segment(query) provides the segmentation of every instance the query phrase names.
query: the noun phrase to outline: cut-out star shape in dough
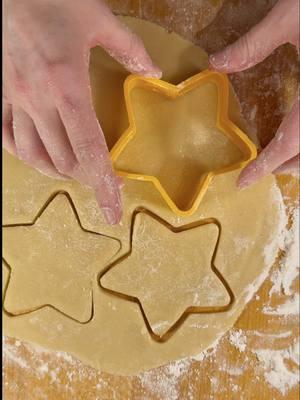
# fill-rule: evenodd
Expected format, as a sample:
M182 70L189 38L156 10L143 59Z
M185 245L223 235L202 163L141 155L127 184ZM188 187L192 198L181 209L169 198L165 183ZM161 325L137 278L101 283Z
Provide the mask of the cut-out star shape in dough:
M19 315L49 306L77 321L84 323L91 319L93 311L93 299L92 286L98 272L118 251L120 247L119 241L102 235L98 233L85 230L81 225L71 199L66 193L56 195L39 213L32 223L25 225L11 225L3 227L3 250L5 263L9 268L10 274L4 301L4 308L10 315Z
M227 77L212 71L205 71L191 78L177 86L158 80L134 76L127 78L125 85L125 95L130 124L128 129L113 148L111 153L115 168L120 175L128 178L152 182L172 210L179 215L190 215L196 210L211 180L214 175L240 168L256 155L255 147L246 136L228 117L228 105L229 85Z
M144 314L145 322L149 324L154 334L161 337L170 330L187 310L196 307L195 312L216 312L225 311L231 302L230 294L221 280L219 272L214 272L212 262L216 249L220 230L218 225L211 220L206 220L198 225L173 228L149 212L145 210L136 214L133 220L133 226L131 248L129 253L115 261L100 277L100 286L112 294L140 303L141 309Z

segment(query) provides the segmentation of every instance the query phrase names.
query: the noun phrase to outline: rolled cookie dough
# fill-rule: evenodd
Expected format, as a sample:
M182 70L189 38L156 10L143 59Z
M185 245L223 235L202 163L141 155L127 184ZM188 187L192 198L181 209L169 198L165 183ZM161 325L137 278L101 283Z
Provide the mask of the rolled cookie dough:
M275 258L278 248L278 239L286 221L281 195L272 176L267 177L253 187L242 191L237 190L235 184L238 172L216 177L206 193L198 210L192 217L179 218L168 209L151 183L126 180L123 192L124 214L121 225L114 227L106 225L98 208L92 192L74 182L53 180L38 173L11 156L4 154L4 224L30 223L54 192L65 191L71 196L83 228L119 239L122 247L116 258L127 253L130 247L130 230L132 213L138 207L145 207L174 226L179 226L211 217L216 218L222 226L222 233L215 262L219 270L229 283L236 297L234 308L224 313L189 316L179 330L165 343L157 343L150 337L137 304L103 292L98 285L98 274L103 268L103 263L95 251L95 263L100 266L90 271L87 262L86 267L92 277L91 281L94 303L94 316L88 324L81 324L49 307L14 317L4 313L4 333L51 349L69 352L91 366L111 373L132 374L162 365L179 358L196 355L209 347L233 325L253 293L265 277ZM164 79L176 84L207 67L207 55L200 49L176 35L168 33L156 25L131 18L123 18L124 22L140 35L153 59L161 66L164 72ZM91 61L91 79L95 108L108 141L110 148L126 128L128 123L123 100L122 85L127 72L99 48L93 50ZM164 285L164 281L158 281L154 297L147 300L147 309L153 312L152 324L170 323L175 314L171 312L173 298L177 295L176 304L180 304L180 290L172 285ZM148 231L148 237L139 243L147 257L149 245L165 235L165 227L159 225ZM23 290L23 286L44 284L40 275L26 274L16 292ZM67 217L68 207L58 207L51 222L60 225ZM243 126L235 99L231 94L230 115L238 125ZM172 254L173 240L166 240L161 251L157 245L157 251ZM137 271L135 278L147 295L147 280L143 280ZM14 263L20 255L17 249L9 255L13 272ZM155 309L159 303L159 298L163 300L165 312L156 314ZM74 257L84 257L81 246L74 246ZM30 257L23 258L23 268L29 268ZM32 249L38 251L40 244L32 240ZM74 302L74 309L82 307L79 298ZM9 304L11 308L18 307L14 302L12 293ZM6 239L7 249L12 245L13 237ZM61 240L59 234L51 238L58 244ZM117 275L116 280L110 279L110 285L119 285ZM195 244L205 249L206 241ZM182 260L182 264L189 261L188 253ZM7 269L4 265L4 279L8 279ZM65 276L66 282L60 284L69 284L71 279ZM130 281L127 287L121 289L130 291ZM68 289L63 295L68 299ZM167 267L171 268L172 263L166 263ZM216 296L221 292L215 290ZM60 282L60 274L56 279Z

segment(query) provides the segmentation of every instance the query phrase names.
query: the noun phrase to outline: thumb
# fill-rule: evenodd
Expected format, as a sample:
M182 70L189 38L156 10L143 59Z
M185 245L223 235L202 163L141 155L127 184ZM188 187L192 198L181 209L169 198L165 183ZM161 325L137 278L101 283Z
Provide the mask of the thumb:
M209 60L211 68L224 72L231 73L241 71L249 68L264 60L275 49L282 44L289 42L299 47L299 23L298 19L299 13L299 5L298 0L279 0L265 18L263 19L248 32L234 43L226 48L222 51L211 56Z
M96 38L98 44L102 47L117 61L125 67L128 71L149 77L160 78L162 74L162 72L160 68L154 64L146 50L141 39L136 35L114 15L106 5L102 4L105 9L100 11L104 14L104 19Z
M293 164L289 163L284 167L294 167L295 158L299 153L300 140L299 133L299 119L300 105L299 100L296 100L290 112L283 120L275 136L267 146L262 151L258 156L256 160L252 161L241 173L238 182L238 187L242 189L253 184L266 175L272 172L278 173L278 168L288 160L290 160Z

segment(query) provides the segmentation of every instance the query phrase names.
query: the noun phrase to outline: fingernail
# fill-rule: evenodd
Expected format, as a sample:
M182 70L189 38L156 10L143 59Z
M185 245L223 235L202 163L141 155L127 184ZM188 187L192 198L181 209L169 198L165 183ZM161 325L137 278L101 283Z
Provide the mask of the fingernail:
M108 224L113 225L118 223L117 219L116 218L115 214L112 209L107 207L103 207L102 210L103 213L106 220Z
M149 78L161 79L162 75L162 72L146 72L142 74L144 77Z
M228 67L229 63L229 48L228 48L223 51L215 54L214 54L209 57L209 62L210 66L216 69L224 69Z
M125 187L125 183L124 181L121 177L117 177L117 183L119 190L123 189L124 185Z
M129 71L134 74L138 74L147 77L156 78L160 79L162 75L162 71L158 66L154 64L150 57L147 56L145 59L141 60L135 57L130 57L125 54L117 54L109 52L109 54L117 60Z
M161 69L152 63L151 64L150 66L149 64L149 68L145 68L144 71L140 71L139 73L145 77L154 78L160 79L162 77L162 73Z
M240 179L242 180L238 180L237 185L238 189L241 190L242 190L250 186L251 184L252 183L244 179Z
M145 76L148 77L156 78L160 79L162 75L162 71L153 61L150 56L147 55L145 59L144 59L142 63L144 71L141 73Z
M253 175L253 173L255 170L255 166L252 166L251 164L250 168L244 170L240 175L238 179L237 186L239 190L242 190L256 183L258 178L257 177Z
M251 174L250 170L247 168L246 167L241 173L238 178L237 184L237 188L240 190L242 190L246 188L251 185ZM248 173L250 172L250 174Z
M152 76L155 78L160 79L162 76L162 72L160 68L154 65L153 66L153 71L151 71Z

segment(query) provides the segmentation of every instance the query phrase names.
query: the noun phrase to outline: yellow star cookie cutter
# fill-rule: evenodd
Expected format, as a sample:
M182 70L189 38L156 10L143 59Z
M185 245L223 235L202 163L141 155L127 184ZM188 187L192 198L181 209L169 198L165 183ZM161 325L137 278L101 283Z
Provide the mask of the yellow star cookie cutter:
M226 75L214 71L207 70L195 75L176 86L161 80L152 78L146 78L136 75L131 75L126 78L124 85L125 102L127 110L129 122L129 126L111 150L111 157L114 165L128 144L137 134L137 130L131 96L131 91L136 88L141 88L160 93L168 98L175 99L202 85L210 82L216 85L218 92L218 103L216 127L224 133L239 149L243 155L242 160L221 168L207 172L199 176L199 181L196 194L190 203L187 208L179 208L172 199L156 176L142 174L137 172L130 172L118 169L115 165L116 172L120 176L131 179L141 181L152 182L172 211L179 216L190 216L196 211L210 183L214 176L222 174L242 168L257 156L257 151L255 146L244 132L230 120L228 113L229 101L229 82Z

